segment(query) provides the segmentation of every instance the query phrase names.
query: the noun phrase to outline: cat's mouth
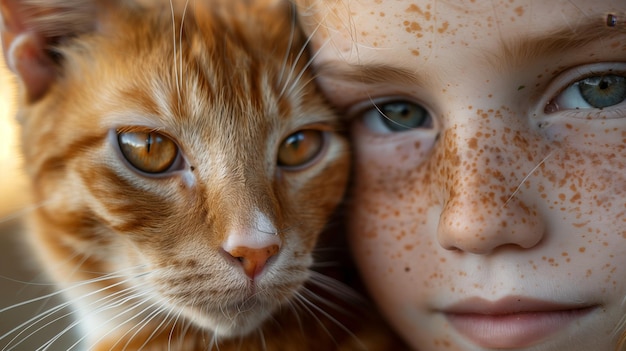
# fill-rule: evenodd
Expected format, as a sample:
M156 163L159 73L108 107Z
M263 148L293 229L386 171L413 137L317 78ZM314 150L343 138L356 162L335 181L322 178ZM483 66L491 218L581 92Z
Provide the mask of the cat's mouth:
M219 306L203 307L198 305L191 307L187 307L183 309L183 314L192 322L203 329L212 330L215 335L222 337L234 337L248 334L257 328L279 308L280 304L277 300L273 301L255 295L238 302L233 302Z
M169 301L175 305L173 310L178 310L182 316L200 328L213 331L219 337L234 337L247 334L255 330L283 305L290 303L295 297L299 288L303 285L305 281L284 285L275 285L249 280L245 285L230 289L226 288L215 288L204 293L198 293L191 295L174 297L172 294L168 295L175 298Z

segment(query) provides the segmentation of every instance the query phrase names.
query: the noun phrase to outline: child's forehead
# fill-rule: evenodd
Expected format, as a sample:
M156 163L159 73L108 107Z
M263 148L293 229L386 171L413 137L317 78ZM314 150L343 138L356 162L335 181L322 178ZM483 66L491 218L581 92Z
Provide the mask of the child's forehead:
M364 46L368 45L383 50L386 43L394 41L407 45L415 42L424 47L435 45L434 40L450 40L456 45L472 42L490 43L510 38L544 36L554 33L559 34L566 32L577 33L587 33L591 31L611 28L606 22L610 20L619 24L613 27L616 31L626 31L626 14L622 0L600 0L591 2L584 0L561 0L553 1L537 0L527 1L506 0L502 1L476 0L454 2L426 0L385 2L378 0L363 0L358 2L347 0L300 0L300 11L308 30L324 37L331 36L336 39L346 39ZM620 22L623 28L619 28Z
M447 72L451 71L450 65L462 55L466 64L475 64L479 61L491 64L495 61L503 61L506 67L518 68L545 57L568 55L574 63L595 59L587 57L590 52L600 50L600 44L606 43L617 56L613 60L623 57L625 48L620 42L626 42L626 13L622 0L600 0L591 2L586 0L530 1L507 0L503 1L477 0L452 2L426 0L385 2L378 0L364 0L356 2L347 0L310 2L324 5L313 10L309 7L303 13L303 20L309 32L315 32L314 49L324 48L316 59L318 63L342 61L354 64L383 63L401 67L424 67L440 63L448 67ZM616 17L617 26L607 25L612 16ZM572 53L587 56L578 58L571 58Z

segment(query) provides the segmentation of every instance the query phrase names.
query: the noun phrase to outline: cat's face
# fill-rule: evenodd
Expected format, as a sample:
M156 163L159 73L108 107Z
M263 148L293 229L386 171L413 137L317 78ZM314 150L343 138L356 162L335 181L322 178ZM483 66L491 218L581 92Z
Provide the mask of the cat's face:
M310 31L320 52L316 57L321 85L334 102L354 118L352 132L355 154L355 182L350 202L350 241L365 281L390 321L417 350L484 350L488 349L551 350L614 350L624 332L626 283L626 37L623 1L428 1L311 1L301 8L304 17L311 20Z
M6 52L23 81L24 102L19 109L26 167L33 180L35 202L41 207L33 214L35 234L32 241L54 278L69 289L69 298L78 305L89 329L113 334L126 332L118 326L126 320L143 321L156 310L155 323L187 319L220 335L240 335L249 332L290 299L307 278L316 238L341 198L348 173L346 141L337 133L338 120L317 93L311 73L306 70L308 58L300 52L304 44L287 7L258 4L226 6L215 12L197 2L172 22L170 10L116 9L114 4L98 9L97 23L75 40L65 42L54 60L53 78L43 89L29 82L29 77L15 64L28 64L31 46L16 41Z

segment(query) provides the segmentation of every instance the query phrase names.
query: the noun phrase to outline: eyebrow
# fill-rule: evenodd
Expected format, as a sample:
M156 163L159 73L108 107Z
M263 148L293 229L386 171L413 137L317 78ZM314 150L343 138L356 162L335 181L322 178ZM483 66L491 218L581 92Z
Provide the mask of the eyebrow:
M624 37L626 33L626 28L612 27L607 26L607 14L588 17L579 24L575 24L560 28L552 32L536 36L513 39L507 41L503 41L499 52L487 54L501 62L498 66L505 64L509 67L521 65L539 58L552 56L583 49L588 47L592 44L598 42L615 40L619 37ZM615 50L619 48L620 42L616 41L616 45Z
M607 18L605 13L603 17L597 16L588 17L580 24L563 27L549 33L543 33L537 36L509 39L502 42L497 52L479 52L497 69L509 69L513 67L518 67L543 57L548 57L583 49L596 42L615 40L620 37L626 37L626 28L610 27L606 25ZM317 74L345 81L369 85L389 84L390 83L413 86L427 87L427 80L423 79L420 74L402 67L378 63L368 64L355 64L334 61L321 63L315 66ZM617 45L625 45L617 41Z
M354 64L346 63L344 64L333 61L331 62L326 62L316 65L316 73L323 76L341 80L357 82L361 84L370 85L393 82L394 84L413 85L425 85L418 75L412 71L404 68L385 64Z

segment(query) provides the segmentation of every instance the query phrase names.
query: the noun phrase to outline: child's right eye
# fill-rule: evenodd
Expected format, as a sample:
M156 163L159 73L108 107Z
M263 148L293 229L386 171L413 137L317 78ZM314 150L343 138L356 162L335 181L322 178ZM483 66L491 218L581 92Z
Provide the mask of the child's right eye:
M418 104L405 100L395 100L379 103L374 102L372 107L362 112L363 123L373 132L382 134L403 132L423 128L431 128L433 124L432 118L429 112L425 108Z

